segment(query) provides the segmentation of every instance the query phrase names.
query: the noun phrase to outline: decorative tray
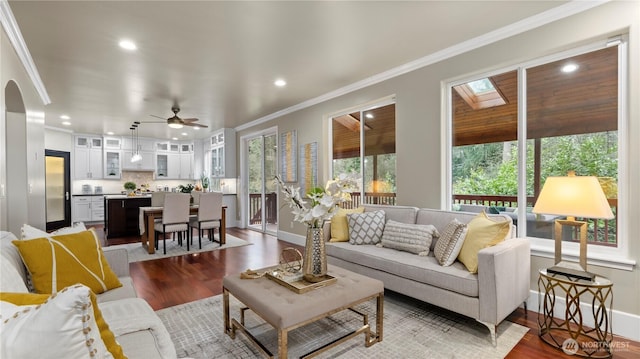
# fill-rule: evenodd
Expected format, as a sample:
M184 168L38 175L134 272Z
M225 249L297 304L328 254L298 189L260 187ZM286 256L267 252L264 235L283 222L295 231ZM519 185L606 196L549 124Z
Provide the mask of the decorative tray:
M276 266L272 269L267 271L265 275L268 279L272 280L281 285L299 294L302 294L335 283L337 278L327 274L324 280L314 283L309 282L303 279L302 273L294 274L289 274L282 271Z

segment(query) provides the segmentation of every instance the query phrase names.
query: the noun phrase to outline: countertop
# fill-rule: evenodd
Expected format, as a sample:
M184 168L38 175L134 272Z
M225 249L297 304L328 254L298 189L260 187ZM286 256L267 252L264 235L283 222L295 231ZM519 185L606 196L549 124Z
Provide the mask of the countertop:
M106 195L104 196L106 200L115 199L128 199L147 198L151 198L151 194L148 194L131 196L119 194L115 195Z

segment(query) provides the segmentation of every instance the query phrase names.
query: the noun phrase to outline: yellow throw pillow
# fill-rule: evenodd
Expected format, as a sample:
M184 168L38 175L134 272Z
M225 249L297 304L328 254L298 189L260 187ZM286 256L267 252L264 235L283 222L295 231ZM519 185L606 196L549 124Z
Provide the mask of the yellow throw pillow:
M504 240L509 233L511 228L511 223L509 220L496 218L489 218L483 211L467 224L467 234L457 259L464 264L470 273L477 273L478 269L478 253L481 249L495 245Z
M87 286L95 293L102 293L108 290L122 286L117 277L110 267L104 255L98 238L92 229L83 232L26 240L18 240L11 242L17 246L26 267L31 276L34 288L37 293L49 294L55 293L63 288L79 283Z
M331 237L330 242L345 242L349 240L349 232L348 227L347 214L360 213L364 213L364 207L359 207L354 209L346 209L340 208L337 212L331 219Z
M112 354L115 359L124 359L128 358L125 356L121 347L117 342L114 335L111 331L108 325L104 319L100 310L98 307L96 295L90 290L90 297L95 321L99 329L101 338L103 341L108 351ZM0 301L8 302L18 306L35 305L45 304L52 296L48 294L22 293L0 293Z

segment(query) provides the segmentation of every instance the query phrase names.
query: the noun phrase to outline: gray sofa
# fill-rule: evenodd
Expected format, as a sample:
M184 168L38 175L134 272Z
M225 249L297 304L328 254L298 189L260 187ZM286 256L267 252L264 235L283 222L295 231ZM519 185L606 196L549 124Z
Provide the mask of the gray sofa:
M169 334L160 319L146 301L138 297L129 273L128 252L123 248L111 248L107 247L102 249L110 267L118 277L123 286L97 295L98 305L110 329L114 334L124 353L130 359L141 358L173 359L177 357L176 350ZM0 288L0 292L26 292L28 283L27 272L18 250L10 241L17 239L12 233L0 231Z
M430 254L426 257L398 250L370 245L353 245L347 242L327 242L326 249L329 263L383 281L385 288L455 312L475 319L489 328L492 342L496 344L496 326L528 298L530 278L530 245L527 239L514 238L516 228L513 227L509 238L495 246L483 249L479 253L478 274L471 274L463 264L457 261L453 265L446 267L441 266L433 255L435 240L432 244ZM449 222L456 218L461 222L467 223L477 215L476 213L456 212L400 206L365 205L365 212L380 210L385 211L386 221L393 220L404 223L433 224L441 234ZM330 223L326 222L324 229L326 239L330 237ZM510 216L501 216L510 221Z

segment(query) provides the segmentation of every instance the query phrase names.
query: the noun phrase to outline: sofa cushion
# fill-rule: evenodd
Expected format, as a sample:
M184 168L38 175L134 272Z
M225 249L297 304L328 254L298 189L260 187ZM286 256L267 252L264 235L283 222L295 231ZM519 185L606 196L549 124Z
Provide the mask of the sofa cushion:
M1 331L0 357L17 359L41 357L45 349L48 358L105 358L110 356L100 335L92 307L90 295L90 289L85 286L78 285L66 288L48 298L43 304L37 305L20 306L4 301L0 301L0 313L3 320L0 325Z
M147 302L140 298L129 298L120 300L100 303L100 308L105 320L121 345L125 349L125 353L129 359L164 358L162 359L176 358L176 350L170 335L162 322Z
M458 258L466 267L471 273L477 273L478 267L478 253L481 249L492 246L506 239L510 232L511 224L511 220L492 219L488 217L484 211L469 222L467 234L459 254Z
M423 256L428 255L433 237L437 237L439 234L433 225L422 225L402 223L392 220L388 220L384 228L381 243L376 245L379 246L405 251Z
M380 242L383 233L385 222L385 211L375 211L373 212L368 212L360 214L355 213L353 214L347 214L347 217L349 225L349 243L358 245L365 244L376 244Z
M93 292L90 292L91 301L94 318L99 329L101 338L110 353L117 359L126 358L120 346L117 342L114 335L109 328L108 324L106 323L98 306L96 296ZM37 305L45 303L52 296L48 294L22 293L0 293L0 300L12 303L19 306L30 305Z
M455 262L452 266L442 267L433 256L418 256L407 252L373 246L355 246L342 242L337 243L327 243L326 248L327 255L364 266L382 271L405 278L455 292L472 297L478 297L478 276L469 272L460 262Z
M7 268L12 268L19 274L19 278L10 278L11 281L21 281L23 284L28 283L28 275L18 249L11 243L18 238L10 232L0 231L0 261L2 261L2 269ZM11 292L21 292L22 287L19 284L15 283L10 284L4 280L5 276L10 277L9 273L0 273L3 279L0 283L0 291Z
M365 209L365 213L369 212L380 211L385 211L385 220L393 220L398 222L405 223L416 224L416 215L419 208L408 206L401 206L379 205L364 205Z
M356 213L364 213L364 207L359 207L354 209L345 209L341 208L336 212L331 219L331 242L345 242L349 240L349 230L347 218L347 214Z
M12 241L18 248L32 279L35 291L39 293L54 293L63 288L78 283L84 284L96 293L102 293L110 289L120 287L121 283L111 269L103 254L100 242L92 229L84 232L26 240Z
M453 219L447 226L438 240L434 250L434 255L441 266L448 266L454 263L464 242L467 231L467 225L462 223L456 219Z

